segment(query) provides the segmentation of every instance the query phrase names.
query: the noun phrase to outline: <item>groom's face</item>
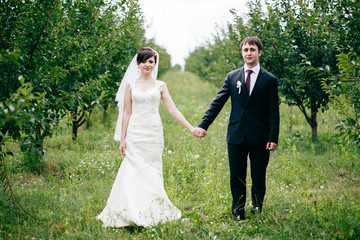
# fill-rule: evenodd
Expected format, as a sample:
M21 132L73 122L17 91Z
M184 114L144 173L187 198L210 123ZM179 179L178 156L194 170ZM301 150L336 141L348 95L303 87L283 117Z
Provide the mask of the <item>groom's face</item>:
M242 47L242 56L247 67L252 68L256 66L259 62L259 57L261 56L261 52L263 51L259 51L257 46L255 45L250 45L249 43L245 43Z

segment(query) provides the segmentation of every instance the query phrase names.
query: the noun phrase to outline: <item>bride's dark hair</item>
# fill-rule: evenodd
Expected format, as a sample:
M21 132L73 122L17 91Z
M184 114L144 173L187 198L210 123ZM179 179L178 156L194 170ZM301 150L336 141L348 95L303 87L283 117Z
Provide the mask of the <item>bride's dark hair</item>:
M137 54L137 59L136 59L138 64L141 64L139 63L143 62L152 57L154 57L155 61L156 64L157 62L157 55L156 53L152 48L148 47L143 47L142 49L141 47Z

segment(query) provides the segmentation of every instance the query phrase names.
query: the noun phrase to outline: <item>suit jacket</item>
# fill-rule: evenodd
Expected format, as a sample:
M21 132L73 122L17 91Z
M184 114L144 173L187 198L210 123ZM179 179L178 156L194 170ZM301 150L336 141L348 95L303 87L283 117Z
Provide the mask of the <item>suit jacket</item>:
M217 116L230 96L231 98L231 114L229 120L227 135L227 142L237 144L243 143L245 136L250 144L256 146L265 146L267 142L271 142L278 143L280 117L279 116L279 102L277 80L274 76L261 67L254 87L250 97L246 87L245 78L244 67L229 72L219 92L204 115L201 122L198 126L206 130L210 126ZM240 95L237 86L238 80L242 83Z

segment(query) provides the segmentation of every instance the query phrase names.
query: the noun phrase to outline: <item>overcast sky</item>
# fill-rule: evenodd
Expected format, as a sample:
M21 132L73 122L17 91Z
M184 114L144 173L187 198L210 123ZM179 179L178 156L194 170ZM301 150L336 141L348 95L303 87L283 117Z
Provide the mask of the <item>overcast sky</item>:
M173 65L178 64L184 66L184 60L195 47L203 44L207 39L211 38L211 34L216 32L216 24L224 25L228 21L232 21L232 16L229 10L233 8L239 13L245 13L248 9L246 3L249 0L139 0L144 14L146 29L146 36L149 38L155 38L157 43L166 49L171 56Z

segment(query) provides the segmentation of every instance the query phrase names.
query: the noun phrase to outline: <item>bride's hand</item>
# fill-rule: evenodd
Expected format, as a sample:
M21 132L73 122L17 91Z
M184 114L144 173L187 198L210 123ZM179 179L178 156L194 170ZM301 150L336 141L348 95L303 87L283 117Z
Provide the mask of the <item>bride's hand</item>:
M121 142L119 147L119 151L121 155L125 155L126 146L125 142Z

